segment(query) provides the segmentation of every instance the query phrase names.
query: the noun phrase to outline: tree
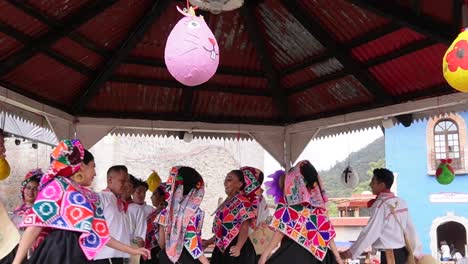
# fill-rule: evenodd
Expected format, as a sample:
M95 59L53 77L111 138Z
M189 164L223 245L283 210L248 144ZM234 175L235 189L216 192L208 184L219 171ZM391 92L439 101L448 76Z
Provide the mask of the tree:
M338 217L338 211L337 204L334 202L328 202L327 205L327 209L329 217Z
M379 159L378 161L369 163L369 168L366 173L369 178L368 180L362 182L353 190L353 194L359 194L365 191L371 191L369 184L373 175L373 170L377 168L384 168L385 166L385 160L383 159Z

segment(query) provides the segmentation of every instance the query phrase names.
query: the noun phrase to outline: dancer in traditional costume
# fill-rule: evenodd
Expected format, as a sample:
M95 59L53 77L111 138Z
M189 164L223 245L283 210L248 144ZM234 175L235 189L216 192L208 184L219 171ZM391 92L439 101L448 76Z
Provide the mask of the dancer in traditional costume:
M156 189L151 196L151 200L155 210L148 215L147 220L147 232L145 242L145 248L151 251L151 259L147 260L141 259L140 263L147 264L159 264L159 256L160 248L158 243L159 237L159 224L155 222L160 213L167 205L166 199L168 199L169 195L166 191L166 187L165 183L161 183Z
M380 168L374 170L370 185L373 194L377 195L376 199L371 200L368 205L370 209L370 217L369 221L349 250L341 253L343 258L349 259L350 258L355 259L366 249L371 245L373 249L381 251L381 264L389 263L402 264L406 263L409 256L408 245L414 256L418 257L422 256L422 245L419 240L414 226L411 220L406 202L402 199L394 195L390 190L394 180L393 172L387 169ZM404 234L405 232L409 245L406 244Z
M199 207L202 201L204 194L204 181L200 174L192 168L188 167L173 167L170 172L169 177L166 183L166 190L168 194L167 207L161 211L157 220L160 225L159 238L158 242L161 249L159 260L161 264L178 263L198 263L209 264L208 260L204 255L201 240L201 231L204 217L204 213Z
M333 240L335 236L335 232L327 215L325 204L327 200L321 185L319 176L317 172L310 162L306 161L301 161L285 175L280 175L276 174L276 178L279 182L276 186L280 186L276 195L278 205L272 219L271 225L276 231L270 243L266 248L259 261L259 264L270 263L268 264L299 263L331 263L342 262ZM272 250L281 242L281 247L271 256ZM330 253L329 247L331 247L334 253Z
M30 170L25 176L21 184L21 188L20 191L22 200L22 204L15 209L11 217L12 222L17 226L21 233L25 230L19 226L23 221L23 217L27 211L31 208L38 194L39 183L43 173L40 169Z
M109 231L98 196L88 188L91 184L95 175L95 166L92 154L86 151L79 140L65 140L60 142L51 155L51 163L47 172L41 177L40 190L36 200L30 211L25 216L22 226L26 228L18 248L13 264L21 264L28 250L42 229L46 228L50 230L45 239L34 252L28 263L43 264L52 264L87 263L106 245L128 253L149 255L149 251L143 248L134 249L114 239L109 235Z
M266 222L269 215L266 200L263 195L263 190L261 187L264 179L264 175L262 171L256 168L250 167L241 167L240 170L244 176L244 180L245 184L243 190L243 194L248 198L251 203L252 209L255 215L255 218L251 220L249 231L249 236L258 228L263 228L260 226L266 226ZM256 261L258 261L262 252L256 252Z
M205 244L215 244L215 248L212 255L211 263L216 264L228 264L237 263L250 264L256 263L256 254L253 245L248 237L248 233L250 224L255 218L255 214L252 209L251 203L248 198L242 194L245 185L244 174L239 170L234 170L227 174L224 182L225 190L227 197L223 203L218 208L215 213L213 228L214 237L206 241Z
M13 211L11 219L18 229L21 235L24 231L26 229L19 226L22 224L24 215L30 210L36 199L38 192L40 180L43 174L42 169L35 169L30 171L26 174L22 183L21 184L21 190L20 190L23 203ZM47 230L42 230L34 243L31 248L28 252L29 257L32 253L32 252L44 239L47 233Z

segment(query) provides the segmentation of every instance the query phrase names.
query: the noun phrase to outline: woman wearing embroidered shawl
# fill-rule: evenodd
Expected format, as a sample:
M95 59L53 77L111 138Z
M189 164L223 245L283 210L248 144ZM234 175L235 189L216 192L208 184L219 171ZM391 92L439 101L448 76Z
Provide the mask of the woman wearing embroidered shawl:
M159 264L159 258L160 248L158 243L159 237L159 223L155 222L157 218L161 212L167 205L166 199L170 197L166 191L166 183L162 183L153 191L151 198L152 204L156 209L148 215L147 220L147 230L145 242L145 246L151 253L151 259L147 260L141 258L140 261L141 264Z
M150 255L147 249L134 249L117 241L110 237L108 227L103 215L103 211L97 195L86 187L91 185L95 173L95 167L93 155L86 151L79 140L64 140L52 151L50 167L41 179L39 193L31 209L25 215L21 226L26 228L21 240L13 263L18 264L22 262L28 250L40 232L46 229L50 231L44 240L34 252L28 263L40 264L44 263L51 264L88 263L104 245L132 254L141 254Z
M24 231L26 229L19 226L22 224L24 215L28 212L34 203L38 194L38 189L41 178L43 174L42 169L33 169L26 174L22 183L20 191L23 203L12 212L11 221L15 224L21 235ZM32 252L44 239L47 231L43 230L38 236L28 254L29 257Z
M23 181L21 185L20 191L22 200L22 204L15 209L10 219L17 227L21 232L25 230L19 227L23 220L23 217L27 211L31 208L37 196L38 192L38 188L40 181L41 177L44 173L39 169L35 169L28 172L25 176Z
M256 218L252 208L251 203L247 197L243 193L245 186L245 179L241 170L233 170L225 176L224 185L227 196L225 200L218 208L215 212L215 216L213 226L213 230L214 236L205 242L206 245L214 243L215 247L211 259L211 263L216 264L233 264L235 263L250 264L256 263L256 256L254 248L251 242L248 238L248 234L250 223Z
M255 217L251 220L249 230L249 236L256 230L256 228L262 225L266 226L266 222L269 214L266 201L263 195L263 190L261 187L264 179L264 175L262 171L256 168L250 167L241 167L240 170L244 176L244 180L245 184L243 189L243 193L248 199L251 203L251 208L255 215ZM260 253L256 252L256 260L260 259Z
M167 207L162 210L156 220L160 227L158 243L161 249L159 260L160 264L173 263L201 263L205 264L209 263L207 258L203 254L203 250L201 240L201 231L204 217L204 213L199 207L202 201L204 194L204 183L200 174L192 168L188 167L173 167L170 172L169 177L166 183L166 191L168 195L167 202Z
M266 248L259 261L258 264L295 263L331 263L342 262L333 240L335 236L335 231L328 218L325 205L327 199L322 188L319 176L317 172L310 162L306 161L301 161L285 175L275 178L279 180L279 192L275 193L278 205L272 219L271 225L276 231L270 243ZM276 247L281 240L281 245L275 253L271 255L272 250ZM331 248L335 257L330 254L329 248Z

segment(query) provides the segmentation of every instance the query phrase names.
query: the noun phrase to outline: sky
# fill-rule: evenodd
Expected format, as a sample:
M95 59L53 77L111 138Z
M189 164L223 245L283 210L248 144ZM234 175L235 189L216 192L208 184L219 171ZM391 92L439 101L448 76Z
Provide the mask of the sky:
M297 161L308 159L318 170L326 170L332 167L337 161L341 161L347 158L350 152L358 151L383 135L381 128L375 128L367 130L348 134L340 135L317 140L311 140ZM281 168L278 162L275 161L274 158L265 151L264 166L264 171L265 175L269 175L275 171Z

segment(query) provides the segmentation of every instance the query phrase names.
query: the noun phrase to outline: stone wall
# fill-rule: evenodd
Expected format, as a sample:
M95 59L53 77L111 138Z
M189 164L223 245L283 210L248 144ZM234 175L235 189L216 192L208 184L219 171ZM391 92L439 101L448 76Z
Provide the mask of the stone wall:
M205 221L203 231L203 237L211 237L212 214L217 206L218 199L225 197L223 182L225 175L231 170L244 166L255 166L263 170L264 150L256 141L209 139L194 139L191 143L187 143L177 138L150 137L144 136L127 136L111 135L106 137L93 147L91 151L95 156L97 167L97 175L94 181L94 189L98 191L106 187L106 172L109 167L116 164L122 164L127 166L131 174L144 180L151 174L152 170L157 171L161 178L165 181L172 166L181 165L193 167L203 176L206 186L204 200L201 206L205 213ZM149 202L150 193L148 191L147 200Z

